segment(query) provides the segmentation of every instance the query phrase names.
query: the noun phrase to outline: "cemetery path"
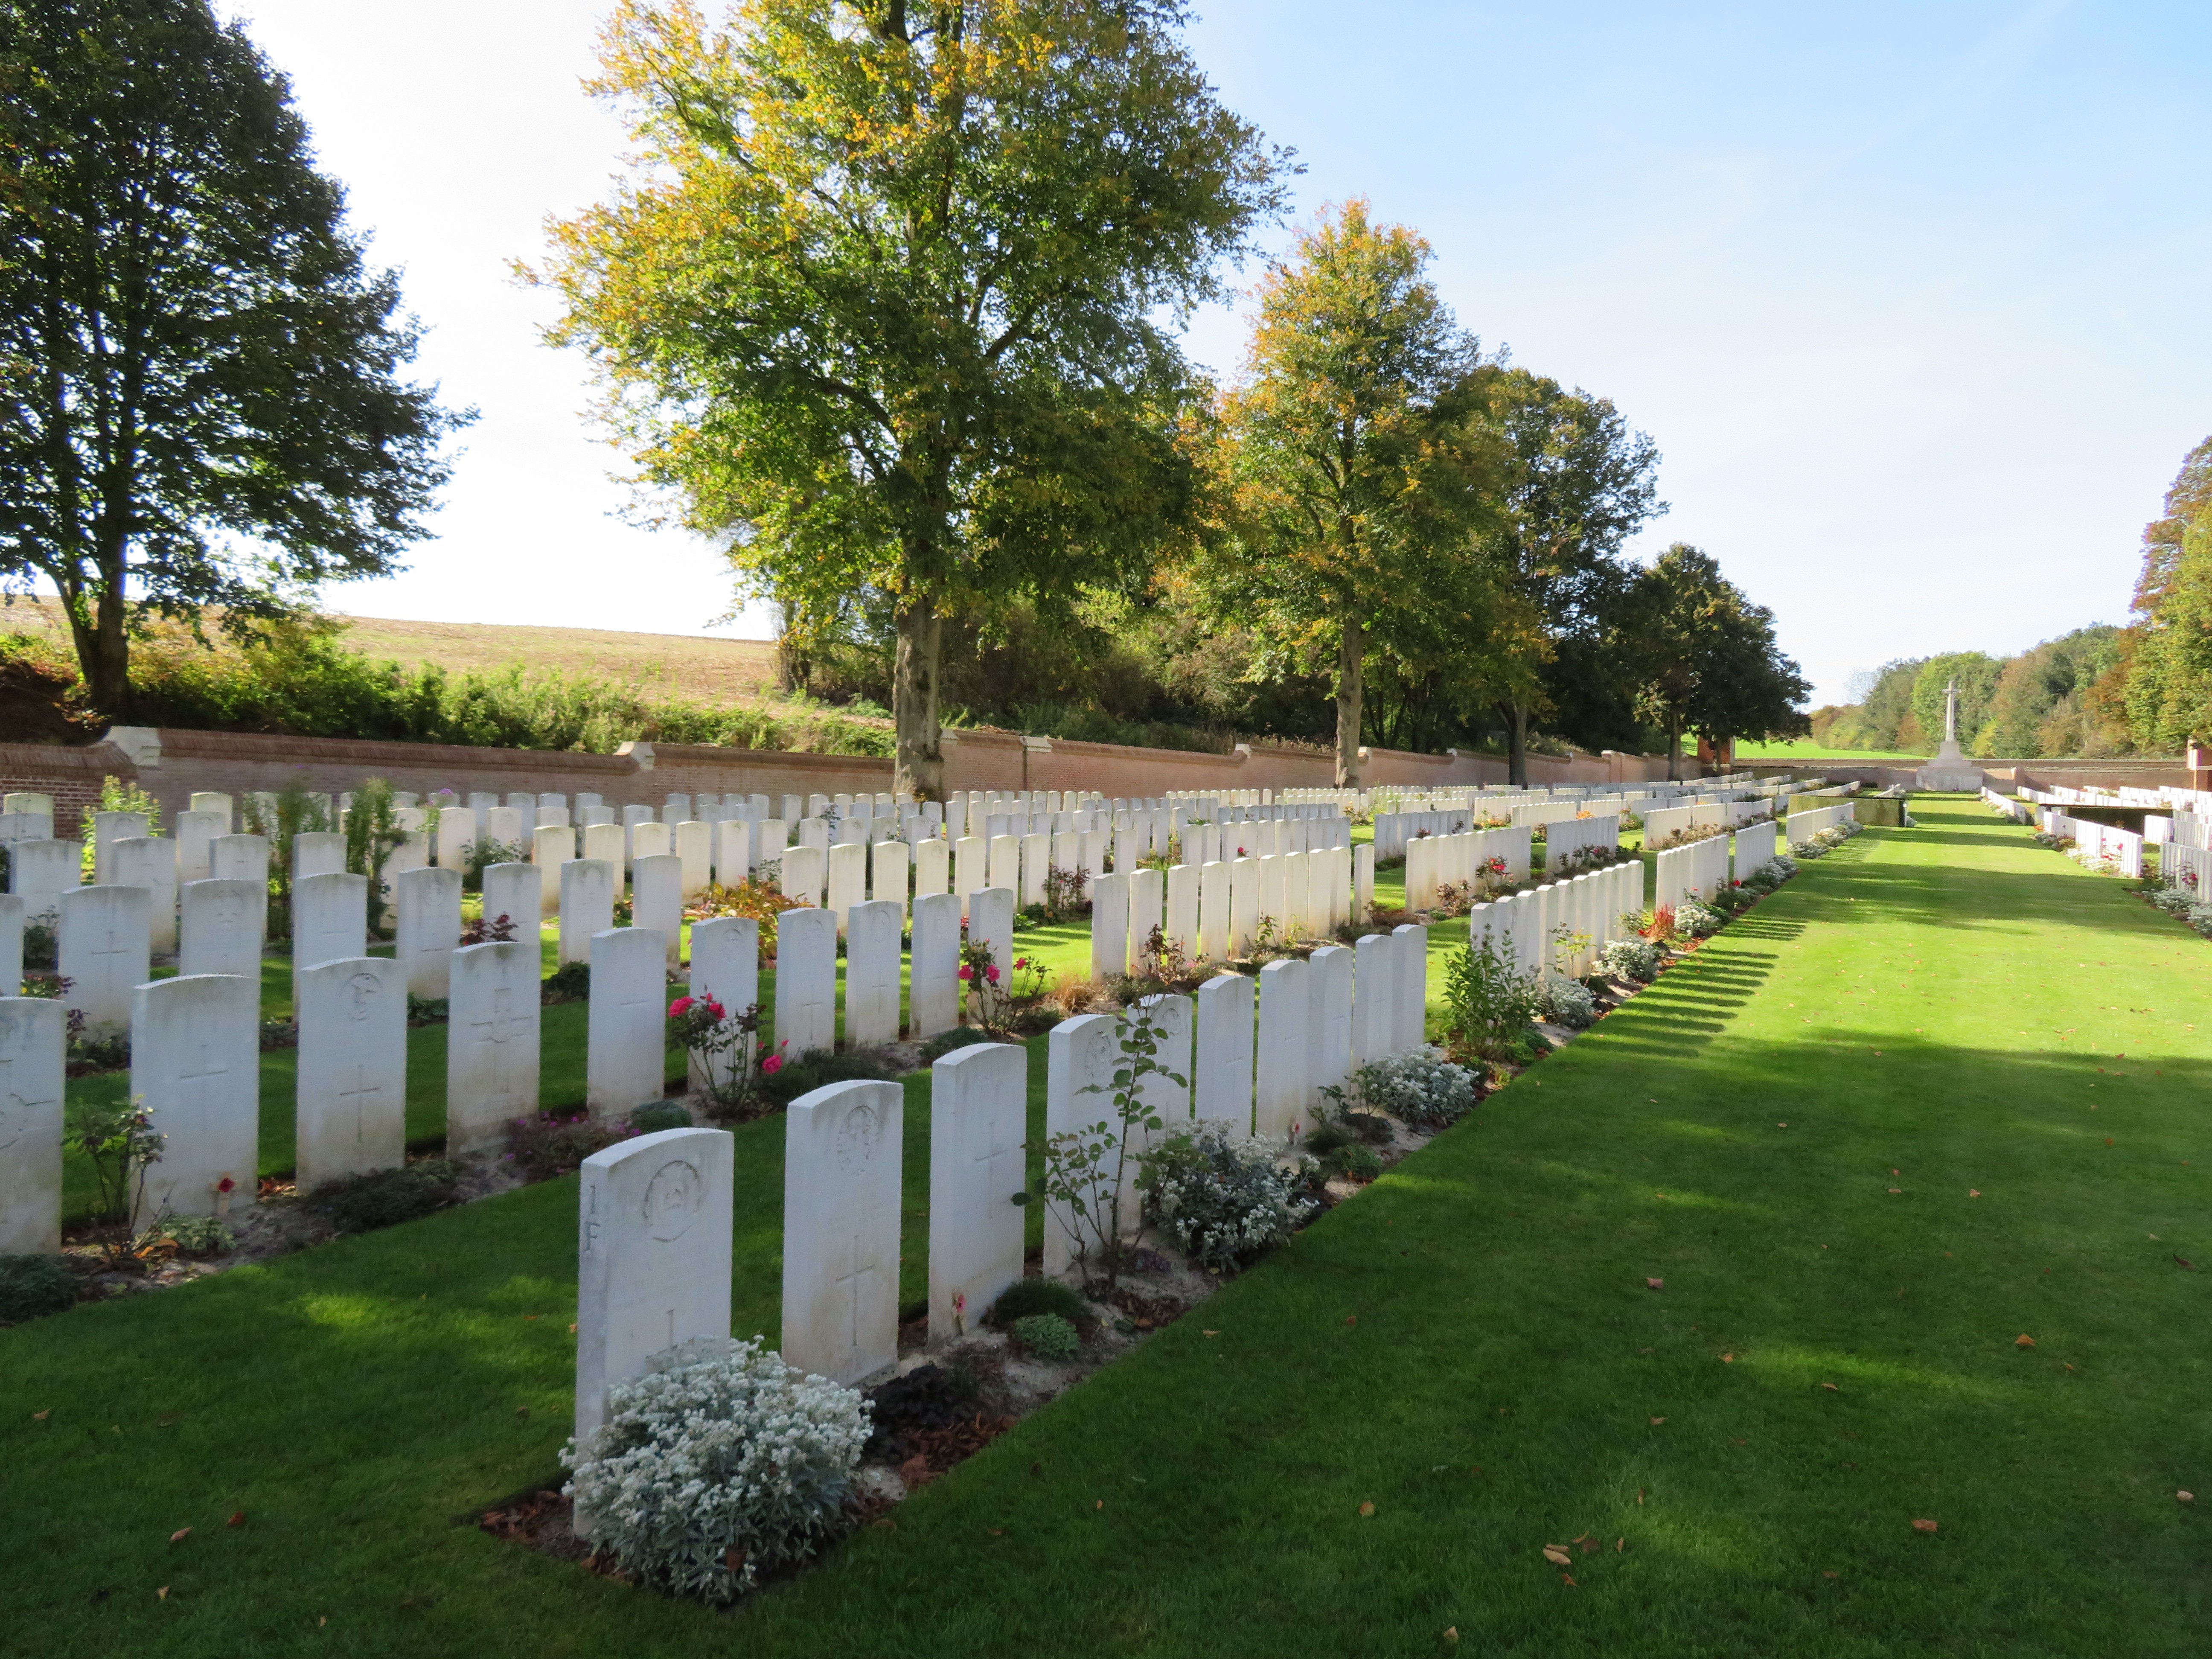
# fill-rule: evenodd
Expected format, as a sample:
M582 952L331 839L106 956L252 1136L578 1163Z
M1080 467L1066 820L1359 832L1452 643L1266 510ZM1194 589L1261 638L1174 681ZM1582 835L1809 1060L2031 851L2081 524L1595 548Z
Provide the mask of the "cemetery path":
M1964 800L1923 798L1918 830L1870 832L1816 864L1640 998L1176 1325L1030 1420L799 1578L727 1618L618 1589L453 1522L555 1468L572 1382L574 1186L562 1181L174 1291L0 1332L0 1631L38 1631L40 1654L147 1653L855 1654L2196 1655L2212 1592L2206 1316L2212 953L2203 940ZM779 1135L773 1121L741 1131L737 1323L773 1329Z

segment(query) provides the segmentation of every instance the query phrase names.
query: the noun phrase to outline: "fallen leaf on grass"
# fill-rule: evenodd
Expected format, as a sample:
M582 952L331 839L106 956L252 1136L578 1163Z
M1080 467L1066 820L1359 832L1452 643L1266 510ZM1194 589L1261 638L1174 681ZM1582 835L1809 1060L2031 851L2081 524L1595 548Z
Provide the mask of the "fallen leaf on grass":
M1667 1419L1665 1416L1652 1416L1650 1419L1650 1424L1656 1426L1665 1423Z
M1615 1547L1617 1553L1625 1553L1625 1536L1623 1537L1617 1537Z
M987 1528L989 1536L1002 1537L1006 1535L1006 1531L1002 1528Z
M246 1520L246 1512L241 1510L233 1513L227 1522L227 1525L234 1528L242 1526Z
M169 1594L170 1586L164 1585L156 1589L157 1600L166 1601Z
M1637 1502L1639 1506L1643 1506L1645 1503L1646 1492L1644 1489L1639 1487L1637 1497Z
M2034 1340L2025 1333L2015 1338L2015 1346L2024 1348L2031 1348L2036 1346Z
M1564 1566L1571 1565L1572 1558L1571 1553L1565 1546L1547 1544L1542 1549L1544 1559L1556 1565Z
M1731 1353L1725 1353L1720 1357L1722 1363L1733 1364L1735 1357Z
M51 1408L33 1413L33 1420L41 1421L46 1420L51 1416Z
M578 1328L576 1324L571 1323L568 1328L568 1334L576 1334Z
M1827 1391L1840 1392L1837 1384L1824 1382L1820 1385L1821 1389Z
M1982 1195L1978 1189L1970 1189L1969 1195L1970 1198L1978 1198Z
M1571 1588L1578 1587L1576 1582L1569 1573L1562 1572L1560 1576L1563 1585Z
M1915 1518L1911 1523L1914 1530L1932 1534L1938 1530L1938 1523L1933 1519Z
M1347 1316L1344 1322L1348 1326L1354 1326L1357 1322L1357 1315Z
M2179 1266L2185 1269L2193 1269L2194 1264L2188 1260L2180 1256L2177 1254L2172 1258Z
M170 1537L170 1540L173 1544L185 1538L192 1529L189 1525L173 1533Z
M1443 1632L1443 1639L1455 1643L1459 1640L1459 1636L1455 1626L1449 1627Z
M1651 1277L1646 1279L1646 1284L1648 1288L1654 1291L1662 1290L1664 1282L1662 1278Z
M1358 1507L1358 1512L1363 1517L1370 1516L1375 1513L1375 1505L1372 1501L1363 1501Z
M1829 1579L1834 1579L1838 1577L1838 1573L1832 1571L1824 1571L1823 1577Z
M1095 1509L1098 1510L1103 1510L1103 1499L1096 1501Z
M2194 1494L2187 1490L2177 1491L2176 1494L2178 1501L2185 1504L2193 1503Z
M1887 1190L1892 1194L1897 1194L1901 1193L1901 1188L1893 1187Z

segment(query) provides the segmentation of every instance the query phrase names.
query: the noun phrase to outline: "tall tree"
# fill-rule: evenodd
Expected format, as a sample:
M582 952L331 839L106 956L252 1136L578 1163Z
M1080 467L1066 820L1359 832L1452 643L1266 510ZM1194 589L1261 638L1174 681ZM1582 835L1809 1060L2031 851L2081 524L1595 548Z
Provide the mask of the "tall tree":
M92 702L114 719L130 716L129 647L133 623L150 611L195 621L210 606L234 635L293 609L304 585L388 573L447 475L440 441L466 416L440 412L433 391L400 380L417 344L392 272L366 270L361 246L344 228L343 191L313 167L308 131L289 102L289 89L237 25L219 26L204 0L0 0L0 586L23 592L42 579L58 591Z
M1560 659L1562 646L1579 672L1609 627L1618 625L1631 580L1616 559L1622 542L1647 520L1668 509L1656 496L1656 448L1650 436L1631 428L1612 402L1522 369L1498 367L1486 377L1490 416L1510 446L1510 470L1501 516L1486 540L1508 583L1536 620L1528 655L1500 678L1498 714L1506 727L1510 781L1527 784L1527 743L1532 719L1547 701L1545 667Z
M1496 591L1476 539L1494 516L1502 459L1497 435L1482 419L1478 343L1459 329L1428 276L1430 246L1410 228L1373 222L1366 202L1355 199L1299 234L1292 258L1273 264L1263 279L1243 383L1224 399L1237 526L1216 579L1286 659L1308 667L1334 659L1338 784L1359 783L1364 664L1371 645L1398 639L1410 656L1437 633L1472 643L1484 637L1487 602Z
M1717 561L1694 547L1679 542L1668 548L1644 574L1639 586L1632 650L1644 712L1667 736L1669 779L1677 776L1682 733L1695 729L1718 750L1740 738L1799 737L1809 731L1809 720L1797 708L1811 690L1796 662L1779 652L1771 611L1753 604L1722 574Z
M1161 324L1217 293L1220 265L1280 204L1285 161L1218 101L1180 40L1183 8L1167 0L738 0L717 27L689 0L629 0L605 28L597 91L627 107L643 155L611 201L560 227L544 272L568 305L553 339L586 347L605 378L606 419L696 529L727 533L741 577L813 611L870 589L894 607L896 787L933 795L943 790L939 702L942 623L983 600L1026 597L1047 611L1146 557L1188 513L1193 479L1170 430L1187 367Z
M2143 532L2144 556L2134 603L2136 622L2128 633L2119 685L2098 684L2089 701L2105 709L2122 707L2137 752L2173 754L2188 743L2212 734L2212 438L2191 449L2165 498L2164 513Z

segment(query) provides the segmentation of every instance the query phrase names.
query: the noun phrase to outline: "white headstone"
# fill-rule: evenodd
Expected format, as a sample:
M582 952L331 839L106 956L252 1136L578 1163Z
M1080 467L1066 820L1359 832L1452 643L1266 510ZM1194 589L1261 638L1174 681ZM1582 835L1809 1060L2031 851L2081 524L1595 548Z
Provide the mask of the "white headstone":
M1292 1145L1309 1118L1309 1021L1310 1013L1310 964L1294 958L1267 963L1259 972L1259 1033L1255 1134L1279 1146Z
M1091 978L1102 983L1109 977L1125 975L1128 970L1129 915L1128 874L1117 872L1094 877L1091 892Z
M67 890L59 896L58 972L71 982L64 996L65 1006L82 1012L88 1032L111 1035L125 1030L131 1019L135 991L150 977L149 933L149 895L143 886L95 885Z
M873 1048L897 1041L900 1034L902 916L900 905L885 899L853 905L848 919L844 1036L848 1048Z
M927 896L951 893L951 845L942 840L924 840L913 849L913 891L916 899Z
M27 911L25 901L18 896L0 896L0 998L15 998L20 994L23 981L23 936Z
M612 927L618 866L609 860L586 859L568 861L562 866L562 891L558 942L558 959L561 963L590 960L591 941L599 933Z
M142 887L149 892L149 946L155 954L169 954L176 949L176 842L167 839L150 837L125 837L113 842L108 848L108 875L115 885Z
M181 890L179 971L182 975L234 975L258 978L261 964L262 932L267 895L264 883L211 878L186 884Z
M934 1345L981 1329L981 1317L1003 1291L1023 1276L1025 1211L1012 1200L1025 1188L1027 1052L1019 1045L983 1042L956 1050L934 1062L932 1084L930 1167L928 1332Z
M692 927L690 992L693 996L710 998L724 1008L726 1020L734 1020L758 1003L759 923L756 919L725 916L696 922ZM715 1056L710 1079L698 1055L691 1058L691 1079L695 1087L726 1085L736 1070L751 1066L753 1043Z
M211 848L215 838L229 834L231 812L196 810L179 814L175 821L176 871L179 884L208 878L212 875Z
M521 863L501 863L486 866L483 873L482 917L489 924L495 924L501 916L506 917L514 939L535 944L540 937L542 888L540 872L536 866Z
M270 871L269 843L265 836L256 835L233 835L216 837L210 844L210 878L251 880L266 887Z
M447 1049L447 1155L456 1158L497 1146L510 1120L535 1114L538 1104L540 999L539 956L535 943L517 940L465 946L455 951L451 963Z
M919 1042L957 1024L959 1008L959 948L961 939L960 898L945 891L916 896L913 913L909 996L909 1037Z
M408 982L401 963L392 959L364 957L325 963L304 969L299 976L296 1123L297 1184L303 1195L332 1181L398 1167L404 1163ZM441 872L450 878L458 883L458 872Z
M895 1082L847 1081L816 1090L793 1102L786 1114L784 1233L781 1352L788 1364L849 1385L896 1361L902 1136L902 1087Z
M822 903L826 859L824 849L802 844L786 848L781 863L780 891L807 906L819 907Z
M1395 1050L1405 1053L1420 1047L1425 1042L1427 949L1427 927L1418 924L1404 924L1394 929L1399 975L1396 1004Z
M728 1131L692 1127L661 1131L626 1139L585 1158L580 1169L575 1435L580 1443L605 1423L609 1388L646 1374L653 1358L689 1343L726 1341L730 1332L735 1141Z
M753 825L741 817L717 820L714 825L713 880L726 887L737 887L750 879L753 867Z
M909 850L906 843L893 839L875 842L870 849L871 868L871 899L897 903L902 920L906 916L909 867Z
M1356 945L1352 1064L1356 1067L1395 1053L1398 1028L1396 1007L1397 964L1395 943L1388 934L1366 934Z
M627 830L620 824L605 823L586 826L582 832L582 858L606 861L611 866L618 891L625 879L628 865Z
M836 1029L836 918L832 913L820 908L803 908L782 912L777 919L777 951L774 1030L779 1052L786 1060L834 1048Z
M78 842L58 840L33 840L15 842L10 848L9 891L27 899L27 915L33 919L57 914L58 896L81 885L82 849Z
M131 1092L163 1140L159 1160L149 1166L137 1200L132 1224L142 1231L168 1214L226 1216L255 1202L258 1195L258 983L254 978L198 975L143 984L134 992L131 1017Z
M592 939L586 1076L586 1107L596 1119L623 1118L639 1105L659 1103L664 1097L667 1044L665 939L656 929L635 927L607 929Z
M1201 985L1196 994L1196 1036L1193 1071L1194 1115L1200 1119L1230 1122L1240 1136L1252 1133L1254 1100L1254 981L1242 975L1222 974Z
M394 881L397 917L395 958L404 971L406 993L433 1001L447 997L451 952L458 948L462 924L462 876L459 869L422 868L403 872Z
M646 854L634 859L632 871L633 926L659 932L665 943L667 967L678 966L682 939L684 870L682 860L674 855Z
M482 848L488 856L495 848L499 858L520 861L530 849L525 841L525 820L523 812L514 805L491 805L482 810Z
M1046 1128L1048 1139L1105 1122L1118 1131L1111 1095L1113 1075L1119 1060L1120 1018L1113 1014L1075 1016L1055 1025L1048 1035ZM1048 1278L1066 1273L1077 1261L1076 1234L1094 1245L1110 1224L1103 1215L1089 1226L1054 1200L1047 1200L1043 1231L1043 1272ZM1108 1168L1098 1199L1110 1197L1112 1170Z
M1344 1086L1349 1079L1352 1064L1355 951L1349 947L1333 945L1316 949L1308 961L1309 1015L1305 1103L1310 1108L1319 1105L1322 1088Z
M1157 868L1138 868L1130 872L1130 908L1127 935L1127 959L1131 974L1146 970L1152 962L1152 936L1155 929L1164 929L1164 873Z
M682 898L687 901L704 896L712 883L714 872L714 824L702 820L687 819L674 824L671 849L679 862Z
M149 815L143 812L119 811L99 811L94 814L94 883L97 884L112 884L111 856L112 846L118 840L146 837L149 833Z
M1011 992L1014 928L1014 893L1009 889L994 886L970 895L967 930L969 941L988 943L992 962L1000 975L996 985L972 981L968 985L971 1024L977 1022L980 997L1002 1003Z
M295 835L292 846L294 881L318 875L345 873L346 837L338 832L311 831Z
M325 961L357 957L367 954L368 879L363 874L318 874L295 879L291 901L295 1005L297 999L297 974L302 969Z
M830 848L827 862L826 894L823 905L836 916L841 933L846 930L848 914L854 905L865 901L867 864L866 845L854 842L836 845Z
M66 1012L58 1000L9 995L0 997L0 1255L58 1253L63 1193L64 1097L65 1085Z
M1200 868L1194 864L1173 866L1165 873L1165 933L1168 942L1182 950L1187 958L1194 959L1198 954L1200 930Z
M642 857L670 855L672 852L672 825L664 823L647 821L630 826L629 851L633 869L637 860Z
M541 914L558 911L560 866L575 856L576 831L566 825L542 826L534 830L529 860L538 871L541 885L540 907Z

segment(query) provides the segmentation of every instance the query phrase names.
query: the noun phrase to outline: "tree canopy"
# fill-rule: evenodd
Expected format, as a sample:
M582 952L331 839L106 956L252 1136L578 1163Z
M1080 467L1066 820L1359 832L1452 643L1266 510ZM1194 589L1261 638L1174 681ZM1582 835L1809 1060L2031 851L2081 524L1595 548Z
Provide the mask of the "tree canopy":
M1272 264L1262 280L1242 381L1223 399L1234 515L1213 574L1217 592L1292 665L1311 668L1334 659L1338 782L1359 782L1364 671L1370 648L1390 654L1412 675L1466 675L1475 646L1512 620L1478 538L1495 518L1505 457L1497 430L1484 420L1479 343L1460 330L1429 276L1430 246L1407 228L1374 222L1365 201L1354 199L1299 232L1291 257Z
M556 228L554 257L541 273L567 303L554 338L589 350L606 386L602 414L690 526L726 538L744 578L813 619L834 615L856 594L879 594L893 613L897 788L941 791L939 678L943 623L1018 600L1063 612L1084 589L1127 584L1194 520L1200 480L1176 428L1191 396L1188 367L1165 326L1218 287L1253 226L1279 213L1287 161L1218 100L1181 42L1182 7L1158 0L741 1L715 26L689 0L629 0L606 26L596 90L627 110L643 154L608 202Z
M1717 560L1685 543L1668 548L1643 574L1638 587L1630 647L1646 715L1666 732L1670 778L1677 774L1682 732L1694 729L1718 750L1741 738L1790 738L1810 729L1798 706L1810 690L1796 662L1779 652L1771 611L1752 603L1721 574Z
M312 584L391 572L447 474L440 443L465 416L441 412L433 390L400 379L417 345L393 272L370 270L344 222L343 191L313 167L308 133L277 76L237 25L220 26L204 0L0 0L0 584L21 592L42 578L60 594L91 701L114 719L130 716L129 640L150 612L198 622L212 611L237 635L289 612Z

